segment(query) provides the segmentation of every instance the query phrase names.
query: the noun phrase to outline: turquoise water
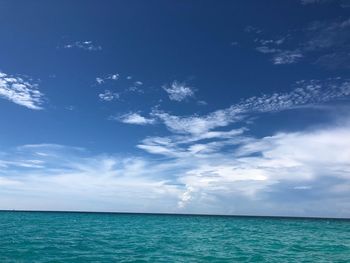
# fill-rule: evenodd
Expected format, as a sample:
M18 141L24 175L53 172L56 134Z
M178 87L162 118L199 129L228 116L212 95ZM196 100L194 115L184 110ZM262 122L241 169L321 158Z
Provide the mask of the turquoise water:
M350 262L350 221L340 220L293 219L239 217L188 216L166 215L151 215L75 213L0 212L0 262L181 262Z

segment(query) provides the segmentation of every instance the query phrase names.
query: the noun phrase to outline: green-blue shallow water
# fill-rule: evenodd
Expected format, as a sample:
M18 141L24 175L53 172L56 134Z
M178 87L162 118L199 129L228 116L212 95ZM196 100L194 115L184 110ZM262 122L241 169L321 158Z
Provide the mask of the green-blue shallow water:
M80 213L11 212L0 212L0 262L181 262L350 262L350 221L342 220L294 219L239 217L199 216L118 214Z

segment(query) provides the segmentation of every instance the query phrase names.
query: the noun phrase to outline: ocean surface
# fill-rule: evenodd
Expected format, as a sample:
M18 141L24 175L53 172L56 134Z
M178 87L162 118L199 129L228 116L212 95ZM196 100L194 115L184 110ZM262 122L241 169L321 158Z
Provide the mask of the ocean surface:
M338 262L350 262L350 220L272 218L256 217L193 216L169 215L119 214L42 212L0 212L0 262L158 262Z

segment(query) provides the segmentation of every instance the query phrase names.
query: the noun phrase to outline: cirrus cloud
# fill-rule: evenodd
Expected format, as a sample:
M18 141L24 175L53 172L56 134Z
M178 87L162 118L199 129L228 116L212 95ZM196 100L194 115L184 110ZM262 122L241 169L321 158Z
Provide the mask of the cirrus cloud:
M4 98L17 104L34 110L39 110L43 109L42 105L44 101L44 95L38 88L38 84L35 83L29 78L21 76L16 76L5 74L7 73L0 72L0 97Z

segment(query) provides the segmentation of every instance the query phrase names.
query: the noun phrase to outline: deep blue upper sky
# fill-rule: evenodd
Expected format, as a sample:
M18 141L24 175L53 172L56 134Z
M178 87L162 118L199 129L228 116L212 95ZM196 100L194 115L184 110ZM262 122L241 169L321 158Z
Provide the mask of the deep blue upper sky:
M17 209L109 210L120 211L227 213L349 216L350 162L349 102L350 28L350 4L344 0L241 1L0 1L0 198L0 208Z

